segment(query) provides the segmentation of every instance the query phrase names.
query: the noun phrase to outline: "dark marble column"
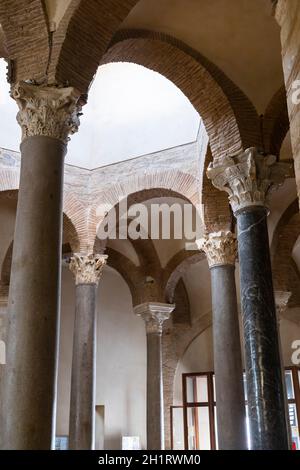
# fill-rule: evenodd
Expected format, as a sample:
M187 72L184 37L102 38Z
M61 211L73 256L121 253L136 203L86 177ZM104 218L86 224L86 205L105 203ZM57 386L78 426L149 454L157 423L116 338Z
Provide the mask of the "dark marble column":
M76 287L76 304L74 328L73 341L73 352L71 386L70 413L69 438L69 446L70 450L90 450L94 449L95 390L95 351L96 297L97 287L103 268L106 263L107 255L97 255L92 253L90 254L74 254L70 262L70 268L75 277Z
M238 234L238 247L240 270L240 284L244 331L249 420L250 424L251 448L257 450L271 450L288 449L287 429L280 359L276 314L273 289L267 225L267 218L266 197L273 183L279 184L283 182L288 170L284 164L276 163L275 157L262 155L254 147L232 157L226 157L221 161L215 162L208 168L208 175L216 187L229 193L229 198L232 208L237 220Z
M213 326L214 362L217 415L217 422L218 442L220 450L230 450L247 449L245 403L243 383L243 374L239 325L235 280L236 240L231 232L211 233L205 238L198 242L198 246L206 253L211 275Z
M1 449L50 449L55 430L53 424L56 382L57 338L59 315L60 289L63 174L68 135L76 130L78 123L78 93L71 88L44 87L20 83L14 87L12 94L19 106L18 121L22 128L23 136L21 147L21 170L14 240L8 310L7 345L6 364L3 368L3 373L1 382L0 445Z
M163 322L168 319L176 305L169 304L149 302L134 307L135 313L143 318L146 326L147 344L147 450L164 450L164 421L163 410L164 406L163 401L162 364L162 347L161 343Z

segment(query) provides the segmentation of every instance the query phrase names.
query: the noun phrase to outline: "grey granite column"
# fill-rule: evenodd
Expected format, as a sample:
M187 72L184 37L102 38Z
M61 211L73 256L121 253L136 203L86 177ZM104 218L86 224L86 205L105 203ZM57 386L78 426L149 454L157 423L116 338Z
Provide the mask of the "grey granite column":
M75 277L76 287L76 304L74 328L73 341L73 352L71 386L69 437L69 448L72 450L90 450L94 449L95 390L95 331L96 297L97 287L103 268L106 263L107 255L97 255L92 253L90 254L74 254L70 262L70 268Z
M220 450L232 450L247 449L245 401L243 382L243 374L239 325L235 279L235 264L237 247L235 238L231 232L211 233L205 238L198 242L198 246L206 253L211 275L213 327L214 361L216 396L218 444Z
M229 199L234 213L237 219L238 237L238 246L240 269L240 283L245 345L245 353L248 399L248 406L251 440L251 448L257 450L273 450L288 449L287 429L280 359L276 314L273 289L268 237L266 197L271 187L283 183L285 177L290 171L284 163L276 163L276 157L262 155L253 147L239 154L231 157L227 156L220 160L213 162L208 169L208 176L216 187L229 193Z
M147 343L147 450L164 450L164 428L163 405L162 363L162 347L161 342L163 322L169 318L176 305L170 304L149 302L133 307L136 314L144 319L146 327Z
M17 84L11 92L19 107L18 121L22 128L23 135L21 147L21 171L16 220L9 296L6 363L1 381L0 444L1 449L50 449L54 434L53 422L56 384L57 337L59 315L61 259L62 203L64 157L66 152L68 135L76 131L78 126L78 93L72 88L63 88L32 85L24 82Z

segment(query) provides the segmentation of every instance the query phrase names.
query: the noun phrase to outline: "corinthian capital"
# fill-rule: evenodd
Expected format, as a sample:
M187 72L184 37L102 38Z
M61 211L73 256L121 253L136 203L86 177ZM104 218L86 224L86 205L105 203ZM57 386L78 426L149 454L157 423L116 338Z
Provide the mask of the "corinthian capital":
M210 233L204 238L197 240L197 244L199 249L205 252L208 262L210 268L212 267L224 265L235 265L235 262L237 254L237 242L235 237L233 233L229 231L222 231Z
M22 140L28 137L35 136L46 136L58 139L66 143L69 135L77 132L79 125L79 119L81 108L79 104L79 92L71 87L62 87L35 85L24 82L19 82L11 89L11 95L18 104L19 109L17 120L22 129Z
M283 184L286 177L291 176L291 165L284 163L277 163L275 156L271 155L263 156L254 146L234 156L226 156L210 164L207 171L207 175L217 189L225 191L229 194L229 200L234 213L241 209L251 206L267 206L267 197L271 189L274 189Z
M148 302L134 307L134 311L136 315L142 317L145 322L146 328L146 333L149 334L155 333L156 334L162 334L162 329L164 321L168 320L171 314L175 308L175 304L156 303L152 302Z
M81 284L98 284L100 278L102 274L103 269L106 264L108 255L89 253L91 254L74 253L70 261L70 265L69 266L71 271L74 275L76 285Z

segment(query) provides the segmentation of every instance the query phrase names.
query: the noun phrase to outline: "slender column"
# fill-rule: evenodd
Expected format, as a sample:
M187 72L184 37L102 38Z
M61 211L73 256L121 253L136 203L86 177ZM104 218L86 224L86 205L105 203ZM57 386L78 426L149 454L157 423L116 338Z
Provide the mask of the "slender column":
M70 416L69 435L69 448L72 450L90 450L94 448L94 425L95 403L95 386L94 382L95 372L95 330L96 296L97 286L107 259L107 255L92 254L74 254L70 262L70 268L75 277L76 287L76 304L74 328L73 343L72 375L71 380Z
M150 302L133 307L136 314L144 319L146 327L147 343L147 450L164 450L164 428L163 405L162 363L162 347L161 343L163 322L168 319L176 305Z
M272 186L281 184L288 170L285 164L276 162L276 157L262 155L253 147L235 156L225 157L219 161L215 161L208 169L208 176L216 187L229 193L229 200L237 220L238 236L238 246L240 269L240 282L244 329L246 370L248 398L248 406L252 449L278 450L288 448L288 444L281 370L275 305L274 298L268 238L266 196Z
M240 337L235 280L235 264L237 248L236 240L231 232L211 233L205 238L198 242L198 246L206 253L211 275L212 301L213 325L214 360L218 432L218 442L220 450L230 450L247 449L245 403L243 383L243 374Z
M17 119L22 128L23 136L21 147L21 171L14 241L8 311L7 352L1 387L0 438L0 449L50 449L54 431L53 423L56 382L57 336L59 315L61 258L62 202L64 157L66 153L68 135L76 131L78 126L78 93L72 88L65 88L38 86L22 82L13 87L12 94L20 109Z
M279 0L273 2L276 4L275 17L281 28L280 34L282 50L282 63L285 82L286 93L289 118L289 126L292 149L295 171L295 175L298 197L300 200L300 105L300 50L299 46L300 40L300 4L299 0Z
M289 448L292 449L292 440L290 423L289 416L289 410L287 392L286 388L285 373L284 362L283 358L282 345L280 334L280 326L281 318L287 308L289 300L291 296L291 292L285 291L275 291L275 302L277 319L277 323L279 342L279 349L281 368L282 379L284 395L285 407L286 418L288 441L289 439Z

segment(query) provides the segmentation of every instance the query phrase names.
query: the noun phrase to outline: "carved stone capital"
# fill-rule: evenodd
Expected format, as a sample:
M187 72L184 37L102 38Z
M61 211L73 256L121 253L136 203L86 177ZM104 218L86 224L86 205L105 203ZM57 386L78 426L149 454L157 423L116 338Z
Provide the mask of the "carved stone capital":
M17 102L19 109L17 120L22 129L22 140L28 137L35 136L46 136L58 139L66 143L69 135L77 132L79 125L79 119L81 108L79 101L80 93L72 87L60 87L36 85L24 82L20 82L12 87L11 94L12 98Z
M205 252L208 262L210 268L217 266L228 265L235 265L237 254L237 241L233 233L229 231L222 231L218 232L209 233L206 237L201 239L196 242L199 249Z
M74 275L76 285L81 284L98 284L100 278L102 274L103 269L106 264L108 256L107 255L90 253L88 254L74 253L70 260L70 264L69 266L71 271Z
M164 321L168 320L171 314L175 308L175 304L156 303L152 302L147 302L142 304L141 304L134 307L134 311L136 315L141 317L144 319L146 327L146 333L149 334L155 333L156 334L162 334L162 329Z
M277 318L278 323L280 323L281 316L283 315L287 308L289 300L291 296L291 292L287 291L275 291L274 294Z
M291 165L286 163L276 162L276 157L272 155L263 156L254 146L234 156L225 156L211 163L207 170L207 176L218 190L225 191L229 194L229 200L234 213L241 209L253 206L267 206L267 198L271 189L275 189L284 183L285 178L291 175Z

